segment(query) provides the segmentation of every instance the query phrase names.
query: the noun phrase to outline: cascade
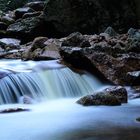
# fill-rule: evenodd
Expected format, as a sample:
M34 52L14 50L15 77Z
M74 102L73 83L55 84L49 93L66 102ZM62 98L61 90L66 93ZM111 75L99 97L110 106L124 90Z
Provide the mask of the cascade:
M81 74L73 72L72 70L66 67L56 68L55 66L54 68L43 70L28 72L22 72L15 74L10 74L0 80L0 104L16 103L19 101L20 97L26 95L36 100L37 101L47 100L61 98L72 97L76 97L92 93L92 92L98 88L101 84L97 79L90 74L86 72L85 72Z

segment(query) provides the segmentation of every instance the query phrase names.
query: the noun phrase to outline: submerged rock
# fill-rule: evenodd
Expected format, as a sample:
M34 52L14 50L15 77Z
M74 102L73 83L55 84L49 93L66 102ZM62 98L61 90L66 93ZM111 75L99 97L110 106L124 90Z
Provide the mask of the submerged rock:
M30 97L26 95L22 96L19 98L19 103L26 104L34 104L35 102L35 100L34 100Z
M8 109L0 110L0 113L4 114L5 113L13 113L26 111L30 111L30 109L18 108L10 108Z
M0 79L1 79L9 75L10 74L14 73L10 71L9 70L1 69L0 69Z
M100 92L93 93L92 95L88 95L83 97L76 102L79 104L81 104L85 106L98 105L108 105L112 106L117 105L121 105L121 103L127 103L127 93L126 89L120 86L116 86L118 87L113 87L107 88Z

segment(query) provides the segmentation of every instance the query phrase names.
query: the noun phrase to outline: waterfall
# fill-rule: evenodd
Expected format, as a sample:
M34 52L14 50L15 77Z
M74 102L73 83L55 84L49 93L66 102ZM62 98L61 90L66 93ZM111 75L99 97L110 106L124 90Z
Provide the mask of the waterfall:
M70 69L65 67L65 68L54 69L44 70L46 71L32 72L21 73L15 74L11 74L0 80L0 104L17 103L20 97L26 95L36 100L37 101L49 99L63 98L66 97L76 97L92 93L99 85L101 85L99 81L98 80L88 73L79 74L74 72Z

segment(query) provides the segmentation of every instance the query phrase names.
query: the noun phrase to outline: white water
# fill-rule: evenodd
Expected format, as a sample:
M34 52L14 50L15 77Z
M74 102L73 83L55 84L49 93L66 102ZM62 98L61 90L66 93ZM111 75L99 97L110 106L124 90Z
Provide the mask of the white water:
M43 62L45 61L37 62L30 61L28 62L23 62L19 60L14 60L14 62L10 61L5 61L2 63L0 63L0 66L3 66L3 69L7 69L11 71L18 72L17 74L10 74L0 80L0 104L17 103L21 96L27 95L28 96L38 101L49 99L61 98L70 97L78 97L89 94L98 89L102 86L101 82L100 82L94 77L90 74L86 72L85 72L81 74L73 72L72 70L60 64L55 61Z
M14 90L15 96L20 96L21 94L25 94L25 89L28 90L28 94L32 95L33 97L37 95L42 97L44 96L50 98L64 98L61 99L45 101L39 104L29 105L17 104L1 105L0 109L22 107L32 110L28 112L15 113L7 114L0 114L0 140L134 140L140 140L140 124L134 120L140 116L140 99L135 100L131 100L128 104L123 104L122 106L112 107L98 106L88 107L84 107L75 103L77 99L73 98L72 97L78 95L79 96L90 93L92 90L99 89L103 86L100 82L88 73L83 74L81 75L73 72L69 69L62 66L56 67L53 69L53 64L48 64L42 65L45 63L23 62L14 60L16 61L12 64L11 61L5 63L5 61L0 64L3 68L12 70L20 72L27 72L22 78L22 74L16 75L10 75L9 77L5 77L6 85L9 80L9 85L11 85L11 79L16 81L12 82L20 87L20 93ZM29 75L33 68L38 71L38 63L44 71L40 71L36 76L36 72L32 74L35 76ZM10 91L1 94L7 95L6 99L10 99L6 102L10 102L13 95ZM41 88L37 87L35 88L38 78L41 78L42 84L40 82L36 85L44 86ZM19 91L19 89L12 84L12 88ZM32 78L31 83L26 83ZM15 62L19 62L19 65L15 64ZM70 99L63 97L71 97ZM39 94L36 93L40 90ZM1 103L3 100L1 98Z
M78 99L63 99L59 100L50 101L45 103L34 105L9 105L1 106L0 108L16 107L20 107L29 108L33 110L29 112L14 113L10 114L0 114L0 140L139 140L140 136L140 123L136 122L135 119L140 116L140 99L131 101L127 104L121 106L115 107L96 106L92 107L84 107L77 104L74 102Z

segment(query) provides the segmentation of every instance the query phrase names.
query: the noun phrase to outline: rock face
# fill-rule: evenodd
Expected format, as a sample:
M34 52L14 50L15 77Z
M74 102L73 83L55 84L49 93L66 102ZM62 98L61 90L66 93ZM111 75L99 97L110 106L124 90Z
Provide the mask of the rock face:
M106 33L103 33L99 35L79 35L79 39L77 39L77 33L74 34L67 37L62 45L60 49L60 53L63 59L69 63L76 67L83 68L91 72L95 73L95 68L100 73L104 75L106 79L107 79L115 84L128 85L137 85L140 83L136 83L137 80L131 80L129 71L130 72L139 71L140 65L140 42L139 38L140 32L139 30L132 29L126 34L119 35L113 36L113 37ZM85 42L85 41L90 43L89 47L80 46L80 43L74 44L73 45L73 40L79 40L81 39L83 40L79 42ZM72 40L68 39L72 36ZM138 79L138 75L137 78Z
M112 26L117 30L121 32L125 31L129 28L137 25L135 10L134 1L128 0L77 0L49 0L47 4L46 5L44 12L46 15L46 21L51 24L50 28L57 33L63 35L67 35L70 33L77 31L82 32L80 33L92 34L96 32L100 32L104 30L107 27L111 25Z
M110 87L112 88L108 88L100 92L95 93L91 95L86 95L88 96L83 97L76 102L79 104L81 104L85 106L98 105L108 105L110 106L121 105L121 103L126 103L127 101L127 91L122 87Z

